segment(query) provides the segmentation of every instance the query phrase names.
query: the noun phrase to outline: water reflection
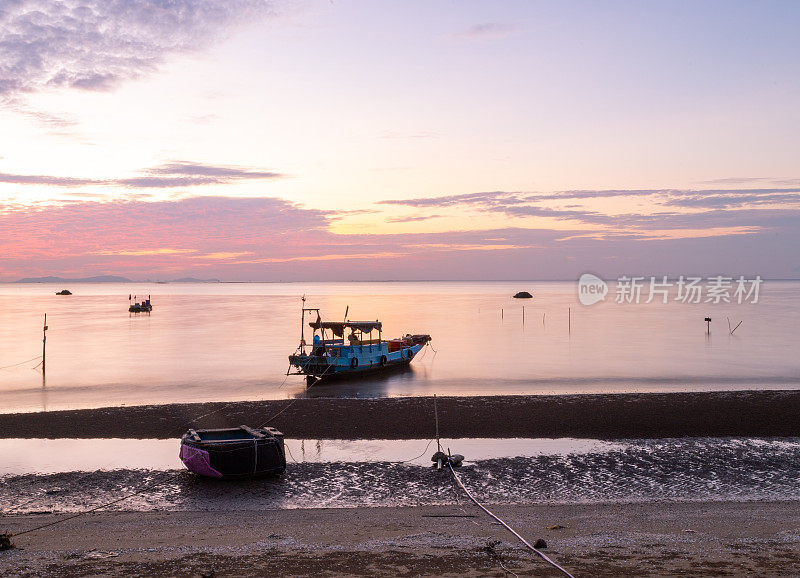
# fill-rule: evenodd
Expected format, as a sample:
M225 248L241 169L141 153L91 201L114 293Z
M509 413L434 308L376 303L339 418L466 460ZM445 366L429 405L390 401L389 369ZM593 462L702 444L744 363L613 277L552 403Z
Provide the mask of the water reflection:
M178 439L161 440L157 439L13 439L0 439L0 476L32 474L48 474L64 472L127 469L166 470L183 467L178 456L180 444ZM430 440L349 440L285 439L288 463L319 462L374 462L397 461L422 465L430 465ZM474 460L505 457L596 452L624 448L621 444L603 441L567 438L555 439L466 439L450 440L443 438L443 448L451 445Z
M606 302L587 307L577 304L574 283L427 283L347 283L107 285L76 284L68 301L52 294L50 285L0 284L0 368L41 354L42 312L48 311L47 380L25 365L0 370L0 412L120 405L293 398L297 396L371 396L517 394L800 387L800 366L796 354L796 327L800 321L800 282L774 282L766 285L759 304L719 305L668 303L625 305ZM430 333L434 346L416 357L409 372L309 389L301 376L285 377L289 356L299 340L299 295L304 294L328 316L341 315L349 304L351 318L382 319L385 338L410 333ZM151 315L129 315L127 297L130 292L152 296L156 307ZM510 297L521 288L532 290L536 298L525 303L525 325L522 324L522 304ZM733 336L728 333L725 318L744 322ZM722 320L707 337L704 316Z
M351 379L327 382L323 380L309 386L303 391L295 393L294 397L322 398L333 397L360 398L379 398L388 397L390 391L394 388L401 388L425 376L425 370L411 365L406 365L385 373L360 376Z

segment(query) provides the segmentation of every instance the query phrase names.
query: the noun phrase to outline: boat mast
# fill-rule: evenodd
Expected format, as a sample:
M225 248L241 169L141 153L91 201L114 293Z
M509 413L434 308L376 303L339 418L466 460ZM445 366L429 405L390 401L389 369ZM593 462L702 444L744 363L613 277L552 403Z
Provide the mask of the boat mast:
M304 322L305 306L304 308L306 298L304 294L301 299L302 300L301 311L301 339L300 344L301 354L304 355L306 354L305 348L304 331Z

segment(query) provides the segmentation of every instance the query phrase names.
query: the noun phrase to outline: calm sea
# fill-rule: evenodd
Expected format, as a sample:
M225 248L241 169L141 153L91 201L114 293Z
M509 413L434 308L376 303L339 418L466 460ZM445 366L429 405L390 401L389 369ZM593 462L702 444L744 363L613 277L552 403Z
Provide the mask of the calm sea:
M800 281L765 281L761 287L758 303L660 303L615 303L613 289L605 301L587 307L578 303L576 282L442 282L206 284L69 284L73 296L55 296L62 287L50 284L0 284L0 412L221 400L270 399L300 396L391 396L673 391L800 387ZM385 337L427 332L433 336L432 345L415 359L408 371L356 382L307 388L301 376L286 376L288 357L297 347L300 336L300 296L307 295L306 307L320 307L324 319L341 320L348 305L350 320L383 320ZM152 296L153 314L128 314L128 295ZM46 382L40 368L43 314L48 313ZM534 300L516 300L510 296L523 289L534 293ZM712 317L710 336L706 332L706 316Z

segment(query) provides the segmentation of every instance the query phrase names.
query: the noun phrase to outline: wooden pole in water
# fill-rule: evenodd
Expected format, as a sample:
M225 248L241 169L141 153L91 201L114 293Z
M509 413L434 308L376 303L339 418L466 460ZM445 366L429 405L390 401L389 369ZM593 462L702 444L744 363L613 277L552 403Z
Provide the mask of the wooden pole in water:
M433 395L434 399L435 421L437 447L437 451L441 451L440 439L439 434L439 429L438 410L436 394Z
M502 307L501 309L501 319L505 318L504 317L504 311Z
M568 333L571 334L571 308L568 308Z
M524 326L525 320L525 308L523 305L522 310L522 322Z
M42 367L43 379L46 372L46 332L48 328L46 318L46 313L44 314L43 333L43 342Z

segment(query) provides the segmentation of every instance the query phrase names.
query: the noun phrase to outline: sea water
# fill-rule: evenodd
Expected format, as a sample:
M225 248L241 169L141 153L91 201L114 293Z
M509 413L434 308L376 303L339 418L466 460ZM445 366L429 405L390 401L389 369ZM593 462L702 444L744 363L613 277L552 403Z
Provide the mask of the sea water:
M683 303L671 297L665 305L658 297L650 303L617 303L612 290L604 301L588 306L579 303L576 282L197 283L141 284L0 284L0 412L229 400L277 399L301 396L364 397L674 391L799 388L800 384L800 281L763 281L757 302ZM301 295L306 295L305 307L319 308L324 320L367 320L382 320L384 339L411 333L428 333L434 341L416 357L408 370L350 382L307 388L301 376L287 376L288 358L301 341ZM150 296L154 307L152 314L128 314L129 295L139 300ZM47 313L46 374L41 369L43 314ZM512 294L524 289L533 293L534 299L513 299ZM62 287L72 290L72 296L55 296ZM708 334L705 317L712 318Z
M110 508L130 510L209 510L381 506L448 505L456 508L465 502L446 471L437 471L430 461L431 448L426 440L287 440L287 469L285 475L232 482L203 478L184 470L177 458L178 440L61 440L0 440L0 449L8 458L0 469L0 513L71 512L111 501L152 483L158 486ZM507 439L443 440L446 445L466 455L466 463L457 471L466 486L486 503L543 504L673 501L799 500L797 473L800 466L800 438L754 438L728 437L724 438L677 438L653 440Z

